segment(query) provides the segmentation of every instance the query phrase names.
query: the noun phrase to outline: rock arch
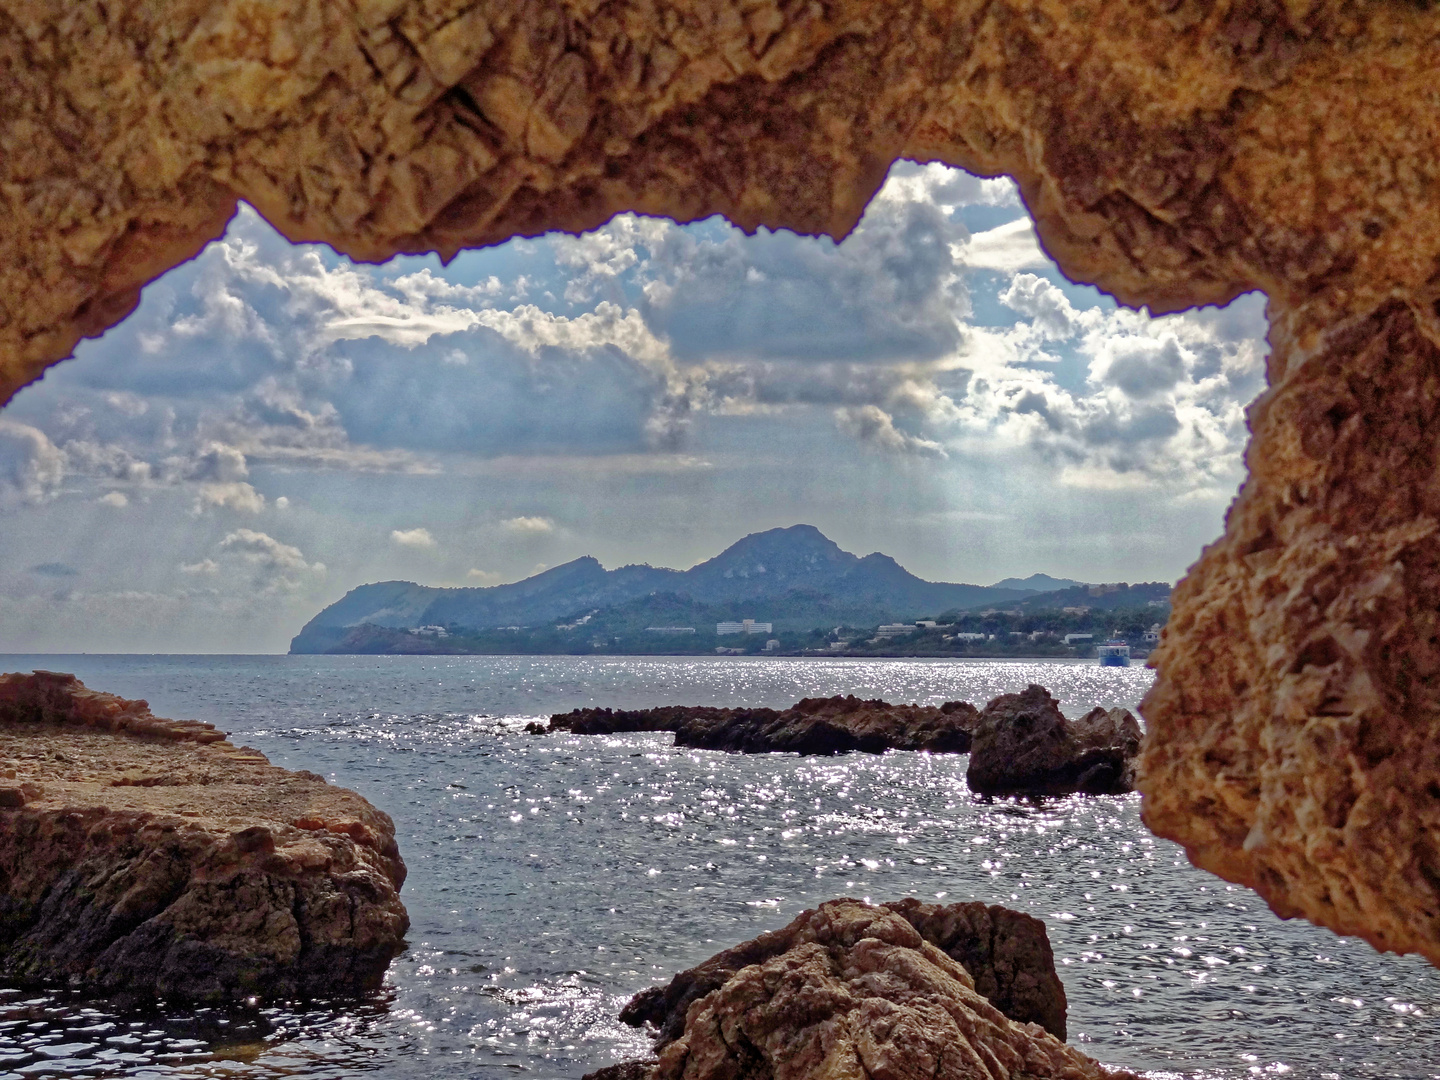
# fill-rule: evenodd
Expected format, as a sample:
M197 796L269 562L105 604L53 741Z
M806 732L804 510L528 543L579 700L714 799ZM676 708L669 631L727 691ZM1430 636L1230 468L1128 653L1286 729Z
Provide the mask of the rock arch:
M1440 199L1440 16L1413 0L181 0L0 0L0 401L132 310L141 286L215 238L243 198L293 240L321 240L360 260L486 244L550 229L585 230L626 209L690 220L719 211L738 224L846 234L897 156L933 160L1018 179L1043 243L1068 275L1160 313L1263 289L1270 299L1270 388L1251 409L1250 475L1219 539L1183 582L1146 708L1145 816L1155 831L1182 841L1198 864L1259 889L1276 909L1440 962Z

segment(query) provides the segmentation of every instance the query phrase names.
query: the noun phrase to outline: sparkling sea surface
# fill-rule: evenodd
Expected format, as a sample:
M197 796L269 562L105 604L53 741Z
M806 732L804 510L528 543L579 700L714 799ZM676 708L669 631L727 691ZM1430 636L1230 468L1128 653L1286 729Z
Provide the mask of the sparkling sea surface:
M1440 1076L1440 973L1419 959L1379 955L1364 943L1274 917L1254 894L1192 868L1175 845L1151 837L1140 823L1138 796L981 802L965 788L965 757L898 753L817 758L675 750L668 735L530 736L525 722L577 707L704 704L784 707L805 696L851 693L897 701L985 700L1039 681L1075 716L1096 705L1135 707L1153 677L1145 668L1099 668L1093 662L601 657L370 657L0 656L0 671L70 670L94 688L147 699L158 715L211 721L284 767L310 769L360 793L394 817L409 876L402 895L412 918L407 950L392 963L385 989L367 1000L228 1011L168 1007L131 1015L69 993L0 989L0 1078L50 1076L569 1077L647 1052L649 1039L615 1020L628 996L831 897L999 902L1045 919L1068 996L1070 1040L1095 1058L1162 1077L1422 1078Z

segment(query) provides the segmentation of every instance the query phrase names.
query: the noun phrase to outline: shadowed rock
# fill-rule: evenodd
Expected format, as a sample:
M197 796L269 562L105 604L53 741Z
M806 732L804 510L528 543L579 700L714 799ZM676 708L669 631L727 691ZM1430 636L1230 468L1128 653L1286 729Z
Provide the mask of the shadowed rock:
M996 697L981 713L975 729L966 779L972 791L988 795L1122 794L1133 790L1135 760L1143 737L1136 719L1125 709L1094 709L1078 721L1067 721L1054 698L1043 687L1031 684L1024 692Z
M1053 956L1043 922L1033 917L998 906L975 902L933 906L911 898L872 908L855 901L832 901L820 908L823 913L836 903L892 913L905 919L921 937L964 966L974 980L975 988L1010 1018L1023 1023L1036 1022L1062 1040L1066 1033L1066 996L1055 970ZM667 986L650 988L636 995L623 1009L619 1019L632 1026L653 1025L658 1031L657 1050L681 1036L689 1004L727 983L741 968L766 961L806 942L828 938L825 920L816 921L814 912L804 912L783 929L769 932L720 953L693 968L676 975Z
M948 702L940 706L894 705L878 700L861 700L852 695L804 699L788 710L672 706L645 710L585 709L553 716L548 731L568 731L578 734L608 734L627 731L674 731L677 746L748 753L791 752L806 755L828 755L858 751L878 754L890 749L962 754L970 748L970 729L980 714L966 702Z
M145 703L89 690L71 675L0 675L0 757L6 764L2 783L21 794L0 802L0 977L25 984L67 984L137 1004L164 997L210 1002L351 994L377 987L409 926L398 892L406 876L390 818L355 794L314 775L272 767L260 752L232 745L208 724L166 720L152 715Z
M1026 915L977 904L938 906L911 901L875 906L842 898L803 913L788 926L726 951L660 988L636 996L621 1015L629 1023L655 1022L660 1028L657 1064L633 1063L634 1076L657 1080L745 1080L749 1078L934 1077L944 1080L1000 1080L1005 1077L1122 1078L1131 1074L1112 1072L1073 1049L1037 1023L1010 1017L976 989L980 982L952 954L1008 958L985 969L985 977L1002 992L1017 989L1038 1004L1047 993L1063 1027L1064 1000L1042 924Z

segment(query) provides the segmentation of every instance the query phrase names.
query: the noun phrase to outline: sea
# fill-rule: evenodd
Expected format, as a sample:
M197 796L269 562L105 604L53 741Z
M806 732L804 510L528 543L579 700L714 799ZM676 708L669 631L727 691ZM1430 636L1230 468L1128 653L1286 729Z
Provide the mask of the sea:
M673 747L670 734L527 735L527 722L581 706L736 705L783 707L807 696L850 693L897 702L985 701L1039 682L1074 716L1097 705L1136 708L1154 675L1143 667L1099 668L1095 662L815 658L150 656L0 656L0 671L72 671L93 688L147 699L158 715L209 720L284 767L310 769L360 793L393 816L409 876L402 895L412 919L407 948L390 966L384 989L361 1001L270 1003L244 1011L164 1006L129 1014L70 991L0 987L0 1078L52 1076L215 1077L577 1078L593 1068L646 1054L650 1039L616 1020L630 995L832 897L997 902L1044 919L1068 997L1070 1041L1095 1058L1160 1078L1424 1078L1440 1076L1440 973L1419 958L1381 955L1362 942L1275 917L1255 894L1191 867L1178 846L1151 836L1140 822L1138 796L985 801L967 791L964 755L746 756Z

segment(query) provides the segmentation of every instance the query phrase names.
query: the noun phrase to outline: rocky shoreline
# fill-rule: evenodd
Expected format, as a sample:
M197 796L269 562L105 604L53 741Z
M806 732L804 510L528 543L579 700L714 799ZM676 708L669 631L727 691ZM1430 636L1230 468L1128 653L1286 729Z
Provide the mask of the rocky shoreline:
M760 935L676 976L669 985L640 992L621 1012L622 1021L656 1029L656 1060L626 1062L587 1074L586 1080L757 1080L761 1078L918 1077L961 1080L1015 1076L1077 1080L1136 1080L1130 1072L1108 1069L1064 1043L1066 1003L1043 922L1021 913L977 903L931 905L912 899L879 905L838 898L806 911L782 929Z
M552 716L548 726L534 722L526 730L536 734L605 735L628 732L673 731L676 746L746 753L790 752L805 755L830 755L852 752L881 753L892 750L972 754L966 774L969 787L978 794L1049 796L1072 794L1123 794L1134 790L1136 761L1143 736L1139 723L1128 710L1095 708L1078 720L1067 720L1048 691L1034 683L1021 693L1001 695L981 709L960 700L929 706L860 699L852 695L804 699L788 709L669 706L640 710L589 708Z
M64 985L135 1004L166 997L198 1002L255 1001L354 994L378 987L410 924L398 894L406 874L389 817L359 796L316 775L273 767L260 752L231 744L210 725L155 717L146 704L90 690L71 675L39 672L0 678L0 977L22 985Z
M674 706L640 710L584 709L553 716L548 727L533 725L531 730L544 733L605 734L640 731L673 731L679 746L747 753L790 752L806 755L827 755L851 752L881 753L890 749L962 754L970 749L971 733L980 713L971 704L956 701L937 706L903 705L839 695L828 698L805 698L787 710Z

